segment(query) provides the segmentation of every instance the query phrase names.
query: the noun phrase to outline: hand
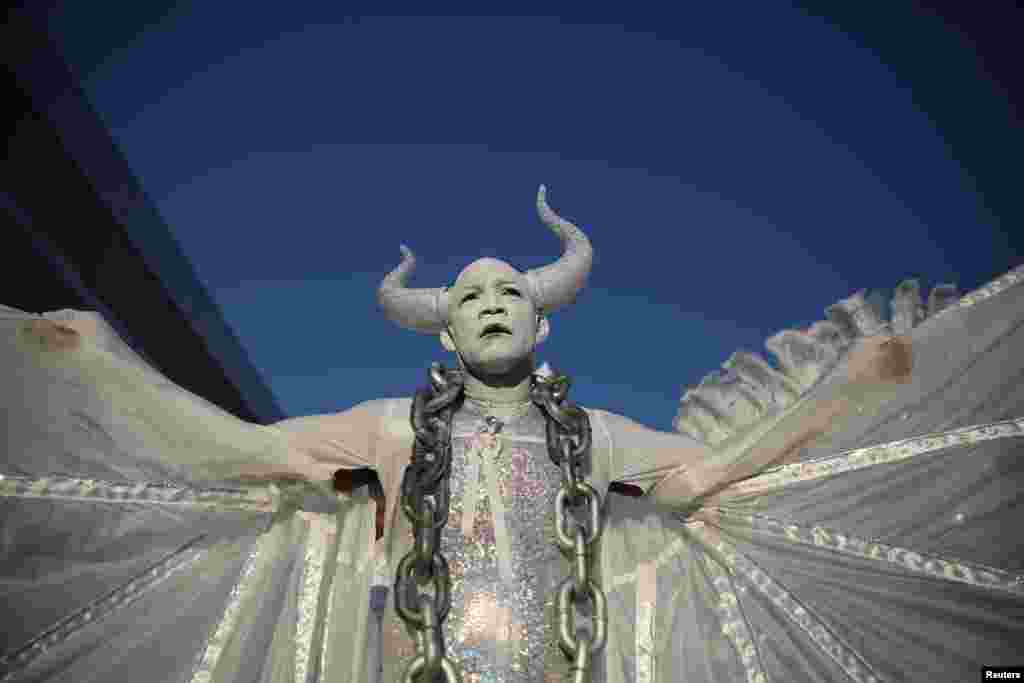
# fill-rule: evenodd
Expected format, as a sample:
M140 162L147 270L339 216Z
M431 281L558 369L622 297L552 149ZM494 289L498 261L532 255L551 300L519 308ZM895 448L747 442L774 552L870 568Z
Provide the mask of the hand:
M912 348L910 340L902 336L878 336L859 338L850 353L847 372L849 383L858 385L894 382L904 383L910 380L913 365Z
M77 348L82 342L82 336L79 331L68 325L60 323L44 318L40 318L29 321L22 328L25 339L44 351L69 351Z

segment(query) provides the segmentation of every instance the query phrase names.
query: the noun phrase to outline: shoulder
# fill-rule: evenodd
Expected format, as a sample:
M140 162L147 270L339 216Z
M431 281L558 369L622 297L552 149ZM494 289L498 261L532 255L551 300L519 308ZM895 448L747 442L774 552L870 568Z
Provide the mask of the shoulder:
M390 417L403 416L408 418L408 412L411 406L412 401L411 397L401 397L397 398L385 398L368 400L356 405L356 407L376 414L385 419Z
M377 399L375 408L381 416L380 429L381 438L409 442L414 438L410 421L410 414L412 402L411 396L391 399Z
M399 398L386 398L369 400L358 404L351 410L360 412L376 421L378 435L383 438L406 437L412 438L410 419L410 413L412 401L411 397L401 397Z
M606 410L584 407L591 420L592 429L596 430L600 429L605 431L612 430L626 426L641 426L628 418Z
M590 424L593 442L593 446L599 448L604 449L611 448L613 441L612 433L615 428L615 421L618 416L605 410L581 406L587 414L590 419Z

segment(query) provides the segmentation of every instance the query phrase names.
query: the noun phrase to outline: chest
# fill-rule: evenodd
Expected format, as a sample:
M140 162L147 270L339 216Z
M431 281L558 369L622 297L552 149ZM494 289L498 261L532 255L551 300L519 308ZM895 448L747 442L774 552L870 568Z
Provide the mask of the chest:
M518 545L516 540L529 539L528 545L537 545L534 549L523 546L517 548L529 556L537 554L547 555L553 549L554 512L556 497L562 485L561 474L549 455L546 438L546 419L538 408L531 406L525 414L498 425L488 422L484 415L471 410L459 410L452 420L452 458L448 520L442 533L445 546L468 544L494 547L503 524L510 545ZM598 442L594 444L581 469L585 480L603 496L607 488L606 473L602 467ZM388 510L393 542L403 546L412 538L412 528L399 506L395 505ZM395 473L395 494L399 493L398 483L408 462L409 445L403 445L400 466ZM391 554L401 553L400 548L391 548Z
M504 671L508 676L497 680L562 680L553 676L564 668L564 657L557 647L557 620L552 599L571 568L555 543L555 500L562 487L561 473L548 454L544 416L537 411L495 428L477 414L456 413L452 426L452 458L448 522L442 529L440 546L450 569L452 609L444 625L444 640L449 650L472 680L488 680L482 677ZM405 646L408 636L393 642ZM589 461L584 473L594 474ZM411 527L401 537L411 539ZM592 486L602 486L588 476Z
M453 497L470 494L474 486L494 496L493 486L503 498L518 498L531 499L535 505L542 500L552 502L562 484L560 470L551 457L546 440L546 419L538 408L531 406L525 414L509 421L491 420L475 412L461 411L454 417L452 427L452 467L451 484ZM601 490L602 482L596 482L593 453L585 458L581 474L593 485Z

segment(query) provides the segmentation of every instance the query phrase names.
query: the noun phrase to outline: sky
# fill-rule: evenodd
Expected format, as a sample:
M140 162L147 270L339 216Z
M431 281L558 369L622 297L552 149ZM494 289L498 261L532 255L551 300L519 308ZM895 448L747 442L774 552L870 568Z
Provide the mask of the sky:
M435 339L396 328L375 307L376 284L399 262L399 243L409 244L420 260L412 286L449 285L462 267L482 255L502 258L525 270L557 259L561 246L535 216L537 185L546 184L551 207L586 230L596 249L590 283L574 306L552 316L552 337L538 349L538 357L574 377L573 398L584 405L616 411L657 429L670 429L682 393L738 350L762 352L767 336L824 318L824 307L861 289L888 291L907 276L975 288L1011 266L1021 244L984 182L1004 153L992 141L1016 130L1015 110L961 33L923 16L906 49L934 62L948 88L942 108L926 96L917 75L862 35L787 3L713 3L663 18L624 13L613 21L547 17L351 17L317 3L67 3L50 13L50 30L90 101L283 409L289 416L335 412L372 398L409 395L424 382L430 361L454 362ZM144 230L127 226L133 239L145 244Z

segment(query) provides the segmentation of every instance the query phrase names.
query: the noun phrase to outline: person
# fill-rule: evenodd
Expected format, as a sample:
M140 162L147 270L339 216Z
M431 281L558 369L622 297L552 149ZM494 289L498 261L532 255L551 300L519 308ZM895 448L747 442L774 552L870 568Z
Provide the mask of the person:
M242 424L174 387L153 391L154 377L127 368L88 339L97 330L40 317L19 326L19 352L40 367L72 368L77 380L95 388L113 413L134 416L123 432L142 437L155 464L193 482L234 481L325 484L341 469L375 469L388 502L381 554L396 584L388 597L382 642L383 681L476 681L769 680L887 680L933 656L923 642L893 658L863 618L889 606L879 595L905 590L894 615L922 619L925 643L948 645L956 666L979 661L964 652L965 642L990 655L1011 652L1007 644L1022 634L1022 618L1002 609L1020 605L1021 581L1010 573L938 553L932 537L921 537L918 552L853 533L871 513L897 504L850 491L882 468L906 487L911 473L938 482L937 465L914 458L850 453L808 466L807 453L862 435L865 409L877 412L920 380L920 343L910 334L892 334L854 298L831 323L790 338L795 343L832 336L832 354L804 384L742 356L733 366L763 397L708 384L691 404L704 411L676 433L653 430L607 410L577 407L566 398L568 379L536 364L536 349L551 333L550 314L573 302L589 274L593 250L584 232L549 209L542 186L536 199L540 218L563 241L563 255L549 266L524 273L495 258L470 263L448 288L410 289L405 285L416 259L403 245L403 262L382 281L377 298L386 316L404 328L439 336L442 347L456 356L456 369L431 368L429 386L412 398L369 400L341 413L293 418L268 426ZM317 552L332 568L304 574L291 639L280 637L280 626L267 628L269 657L251 680L357 680L366 675L366 609L372 552L366 511L341 505ZM253 596L253 572L265 586L289 581L278 567L288 555L287 528L304 503L278 491L271 532L241 573L234 598L203 645L193 678L241 681L253 635L241 635L238 594ZM721 440L708 425L731 421L714 396L742 396L758 410L757 420ZM976 620L951 629L965 639L955 646L936 624L966 611ZM925 509L901 509L903 530L925 521ZM637 487L644 497L630 501L608 493L615 484ZM833 613L817 599L831 591L842 594ZM984 606L997 604L1003 616L978 616ZM959 460L945 462L946 472L966 472ZM998 502L1005 507L1018 493L1003 490Z

